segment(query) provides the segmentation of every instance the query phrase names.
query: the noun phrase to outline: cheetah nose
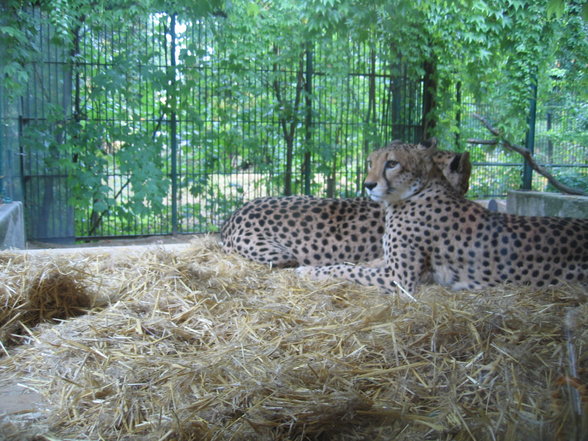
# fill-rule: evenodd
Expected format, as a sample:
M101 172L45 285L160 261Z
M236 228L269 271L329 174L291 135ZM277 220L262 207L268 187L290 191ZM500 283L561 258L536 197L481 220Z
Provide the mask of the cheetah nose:
M376 187L377 183L375 182L366 182L365 181L364 186L367 190L372 190Z

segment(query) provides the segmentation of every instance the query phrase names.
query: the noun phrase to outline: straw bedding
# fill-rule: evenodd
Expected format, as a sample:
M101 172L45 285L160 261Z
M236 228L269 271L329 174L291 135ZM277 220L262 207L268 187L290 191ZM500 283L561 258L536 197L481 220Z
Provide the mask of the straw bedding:
M172 252L156 247L134 254L75 254L65 257L0 253L0 389L17 385L37 391L46 401L34 412L0 416L0 439L66 440L413 440L417 439L488 440L587 439L588 315L585 290L572 286L536 291L506 288L475 292L449 292L437 286L424 286L415 297L415 301L336 281L321 283L300 279L290 270L273 270L222 252L213 237L194 241L186 251Z

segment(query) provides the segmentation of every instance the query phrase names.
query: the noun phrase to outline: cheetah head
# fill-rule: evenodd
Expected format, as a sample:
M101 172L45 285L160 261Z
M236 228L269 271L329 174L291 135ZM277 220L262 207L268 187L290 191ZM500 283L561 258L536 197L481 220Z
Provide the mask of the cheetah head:
M441 173L433 158L437 152L435 139L415 145L395 142L374 152L368 158L369 167L367 176L364 185L368 194L373 200L389 202L393 204L411 197L421 191L433 176L439 176ZM455 185L464 185L458 179ZM469 158L465 157L466 161L469 166ZM464 189L456 188L458 192ZM450 161L449 168L453 165ZM467 176L469 179L469 170Z

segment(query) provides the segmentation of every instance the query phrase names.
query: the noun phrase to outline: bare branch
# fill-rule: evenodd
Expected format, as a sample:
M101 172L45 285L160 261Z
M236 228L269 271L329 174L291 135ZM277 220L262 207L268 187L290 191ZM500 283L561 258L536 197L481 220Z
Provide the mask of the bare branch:
M526 148L522 146L510 143L499 130L491 125L486 118L474 113L473 116L481 122L484 126L493 135L497 138L496 141L501 143L506 149L520 154L528 162L532 169L547 179L555 188L564 193L575 195L588 196L588 193L572 188L561 183L544 167L540 165L535 161L531 152Z
M499 143L499 141L497 140L489 140L473 139L471 138L466 140L466 142L470 144L489 145L495 145Z

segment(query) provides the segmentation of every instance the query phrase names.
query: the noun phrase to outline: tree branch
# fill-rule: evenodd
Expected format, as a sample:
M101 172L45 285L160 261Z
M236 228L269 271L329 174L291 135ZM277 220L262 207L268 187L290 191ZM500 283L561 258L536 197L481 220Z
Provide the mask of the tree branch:
M588 196L588 193L572 188L561 183L544 167L540 165L535 161L531 152L526 148L509 142L500 131L491 125L487 119L478 114L474 114L472 115L483 124L485 128L489 130L491 134L495 136L497 140L477 142L477 140L468 140L468 142L475 141L475 143L486 144L495 144L499 142L508 150L518 153L528 162L532 169L546 178L555 188L564 193L575 195Z
M470 144L489 145L495 145L499 143L499 141L497 140L489 140L473 139L471 138L466 141L466 142Z

